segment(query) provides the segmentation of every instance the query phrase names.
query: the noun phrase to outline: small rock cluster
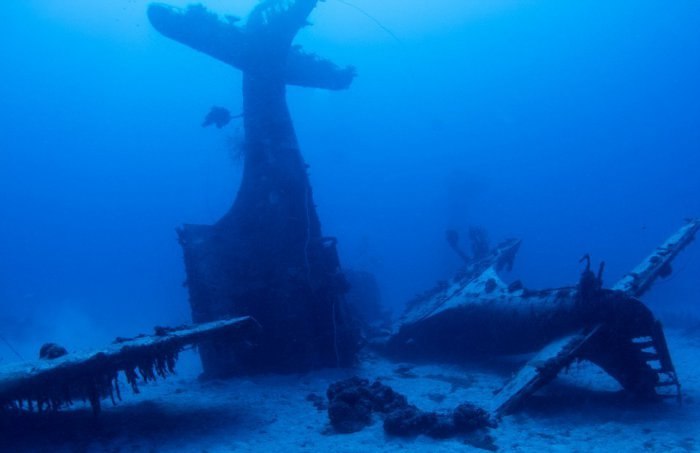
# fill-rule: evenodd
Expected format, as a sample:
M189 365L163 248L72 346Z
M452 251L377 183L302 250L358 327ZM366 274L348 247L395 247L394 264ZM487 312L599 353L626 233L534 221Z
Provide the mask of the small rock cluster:
M436 438L446 438L461 434L466 434L477 430L496 426L485 410L468 403L462 404L452 411L439 413L430 411L424 411L408 403L407 398L377 380L371 384L367 380L356 376L333 384L326 390L329 402L328 413L332 427L339 433L351 433L359 431L372 423L372 413L384 414L384 429L387 434L398 436L413 436L421 434Z

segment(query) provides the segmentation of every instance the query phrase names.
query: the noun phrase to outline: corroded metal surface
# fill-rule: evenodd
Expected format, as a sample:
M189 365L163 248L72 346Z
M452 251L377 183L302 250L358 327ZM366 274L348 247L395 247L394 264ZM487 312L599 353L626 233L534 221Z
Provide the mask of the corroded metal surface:
M148 14L151 24L163 35L238 69L249 70L254 64L246 50L246 40L244 29L240 24L239 19L231 16L221 17L200 5L193 5L183 9L160 3L154 3L149 6ZM356 75L353 67L340 67L331 61L306 51L300 46L292 46L287 54L285 79L286 83L292 85L335 90L347 89Z
M660 322L638 298L649 289L655 280L669 275L671 263L682 250L691 243L700 226L700 220L690 220L611 289L602 289L602 278L586 268L577 286L536 291L525 289L520 284L507 286L498 276L496 270L504 255L510 254L510 260L517 247L497 248L485 259L469 265L455 277L418 297L410 303L386 345L387 352L398 356L437 357L455 360L498 354L517 354L539 351L511 381L507 383L494 400L492 410L498 417L513 410L532 393L555 377L560 370L576 360L588 360L599 366L629 391L644 399L665 396L680 398L680 386Z
M621 291L635 297L640 297L650 288L657 278L667 276L671 271L671 264L678 254L694 240L696 234L700 228L700 220L696 219L689 219L687 224L670 237L629 273L613 286L613 289Z
M155 380L157 375L163 377L173 372L177 354L185 347L215 338L223 338L232 343L250 338L261 328L256 321L249 316L178 328L156 328L155 335L143 335L129 339L119 338L109 345L96 350L70 353L56 358L9 364L0 368L0 408L4 410L37 409L58 409L76 400L88 400L97 412L102 398L119 396L118 374L123 374L128 384L138 393L138 381Z

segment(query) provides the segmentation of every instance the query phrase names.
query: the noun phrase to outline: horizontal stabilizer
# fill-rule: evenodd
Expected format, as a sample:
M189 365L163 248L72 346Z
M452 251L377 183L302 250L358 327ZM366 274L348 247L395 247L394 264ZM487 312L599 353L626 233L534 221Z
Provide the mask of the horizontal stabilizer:
M238 26L234 17L223 18L199 5L189 6L186 10L159 3L152 3L148 9L148 18L154 28L163 35L243 71L253 70L256 63L247 56L246 41L247 37L243 28ZM291 85L336 90L347 89L355 76L355 70L351 67L342 68L328 60L302 50L301 46L292 46L287 57L285 81Z

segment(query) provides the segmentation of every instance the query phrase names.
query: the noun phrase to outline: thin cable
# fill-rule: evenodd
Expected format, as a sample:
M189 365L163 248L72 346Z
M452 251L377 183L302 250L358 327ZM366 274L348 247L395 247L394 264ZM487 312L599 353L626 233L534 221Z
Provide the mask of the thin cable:
M336 358L336 368L340 368L340 356L338 346L337 335L336 312L336 299L334 298L332 305L333 328L334 330L333 334L334 350Z
M308 182L305 188L305 200L306 222L306 235L304 247L304 257L307 275L307 282L311 288L311 273L308 252L311 236L311 220L309 206L310 193L309 192L309 185ZM336 367L340 369L340 357L338 345L337 325L336 316L336 299L334 298L332 302L332 314L333 336L333 343L336 362Z
M358 6L353 4L346 0L335 0L344 5L354 9L362 14L368 18L372 21L385 32L389 35L396 41L399 43L402 43L401 39L392 32L389 28L384 25L377 19L370 14L365 10Z
M308 253L308 249L310 244L311 234L311 223L309 207L309 185L308 180L305 187L305 202L306 226L306 234L304 248L304 256L307 278L307 282L311 287L311 272L309 258Z
M2 340L8 347L20 360L25 361L25 360L21 354L16 350L4 336L0 335L0 340Z

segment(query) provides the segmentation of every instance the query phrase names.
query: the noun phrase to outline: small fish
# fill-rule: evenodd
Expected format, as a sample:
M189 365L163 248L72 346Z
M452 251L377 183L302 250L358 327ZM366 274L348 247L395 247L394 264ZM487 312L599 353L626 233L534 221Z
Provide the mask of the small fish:
M225 126L234 118L238 118L243 115L232 115L226 108L215 106L213 106L210 111L206 116L202 124L202 127L207 127L213 124L219 129Z

